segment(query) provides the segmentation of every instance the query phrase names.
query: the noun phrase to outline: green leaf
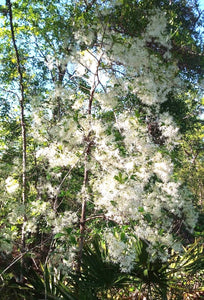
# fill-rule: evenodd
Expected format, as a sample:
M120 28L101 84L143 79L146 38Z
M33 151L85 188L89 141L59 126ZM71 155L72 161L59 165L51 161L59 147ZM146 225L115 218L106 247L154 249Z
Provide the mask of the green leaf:
M56 239L60 238L66 234L62 233L57 233L56 235L55 233L54 239Z

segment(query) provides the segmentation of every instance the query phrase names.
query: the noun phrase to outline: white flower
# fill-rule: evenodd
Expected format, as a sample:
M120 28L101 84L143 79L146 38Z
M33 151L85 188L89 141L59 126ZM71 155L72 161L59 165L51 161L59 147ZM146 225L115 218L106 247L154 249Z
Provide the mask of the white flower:
M108 246L108 249L110 257L112 261L120 264L121 271L129 273L134 266L135 252L133 248L131 246L131 239L129 239L129 243L126 243L115 237L112 233L107 231L105 235L105 239Z
M172 150L173 149L175 145L177 145L180 138L179 129L173 121L173 118L168 114L170 113L163 113L159 118L159 129L161 130L162 134L162 135L165 139L165 143L167 147L168 150Z
M47 213L48 210L50 205L48 204L50 203L45 202L40 201L42 200L37 200L32 202L31 203L31 207L32 215L38 215Z
M155 163L154 161L153 169L154 173L164 182L165 182L169 181L171 176L173 172L173 165L170 160L165 159L159 152L154 158Z
M60 215L53 220L53 224L54 228L53 231L55 234L58 233L62 233L65 228L70 226L77 222L78 220L77 214L74 212L66 211L65 210L64 215Z
M35 222L35 219L31 219L26 222L24 222L23 227L24 231L23 229L24 233L35 233L37 230L37 226Z
M44 157L48 159L50 166L51 167L60 166L75 165L79 159L77 155L72 151L71 151L64 146L64 145L58 143L54 143L47 147L37 150L36 156L37 158L42 157Z
M175 182L169 182L164 185L162 185L162 187L163 191L164 191L169 195L175 198L179 198L179 194L178 191L180 184Z
M6 180L6 189L9 194L15 193L18 189L19 188L19 184L17 180L9 176Z

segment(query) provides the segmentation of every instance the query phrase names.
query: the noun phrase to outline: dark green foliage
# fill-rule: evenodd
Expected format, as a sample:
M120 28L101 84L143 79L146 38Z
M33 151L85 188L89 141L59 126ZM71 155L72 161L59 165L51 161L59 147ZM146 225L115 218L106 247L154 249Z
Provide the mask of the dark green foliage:
M144 241L138 240L135 245L137 254L135 262L134 268L131 273L132 279L135 283L142 287L142 290L148 290L149 297L152 293L157 295L158 299L167 299L168 277L168 271L169 263L162 262L160 258L155 258L150 255L147 250L148 244ZM150 299L152 298L147 298Z
M81 273L82 282L86 285L93 288L93 290L107 290L113 287L119 287L123 286L126 280L126 276L121 274L119 266L116 263L115 265L110 261L108 261L108 247L104 244L100 243L99 237L95 237L91 245L85 245L82 260L82 275Z
M203 247L199 239L193 244L185 249L183 255L178 255L172 252L168 260L165 262L158 258L154 259L147 251L148 244L145 241L139 240L135 243L136 251L137 252L134 263L134 267L129 274L122 273L118 265L109 260L108 249L106 245L100 241L98 236L95 236L90 244L85 245L80 273L71 273L64 275L60 274L56 275L54 271L46 265L37 271L30 267L24 274L24 283L17 282L15 273L11 273L11 268L7 273L3 275L4 280L0 285L0 290L3 296L2 300L10 300L11 298L17 300L38 300L46 298L48 300L91 300L108 299L112 294L112 299L116 298L120 295L130 295L132 290L140 294L144 293L148 299L163 300L169 299L169 294L174 299L182 299L183 292L190 292L194 282L196 282L199 290L202 279L204 264ZM188 286L184 284L191 278L192 284Z

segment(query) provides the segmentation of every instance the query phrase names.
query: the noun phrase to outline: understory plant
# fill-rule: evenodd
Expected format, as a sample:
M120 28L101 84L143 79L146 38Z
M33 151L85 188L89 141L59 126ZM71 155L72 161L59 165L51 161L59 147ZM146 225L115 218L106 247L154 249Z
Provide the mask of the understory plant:
M198 297L202 297L204 291L202 286L203 270L203 245L198 239L189 247L184 250L183 255L179 255L173 251L168 261L164 262L157 259L154 261L147 251L147 243L139 239L135 245L136 249L136 256L134 262L134 267L130 273L121 272L119 265L111 261L107 245L99 240L97 235L88 246L87 244L84 250L80 274L73 271L65 275L63 275L47 265L38 270L31 266L25 273L24 283L17 281L15 273L7 272L1 284L2 300L7 300L12 295L13 299L18 299L27 300L32 299L63 300L86 300L91 299L95 300L106 299L138 299L135 297L140 297L140 299L159 299L163 300L174 299L187 299L184 297Z

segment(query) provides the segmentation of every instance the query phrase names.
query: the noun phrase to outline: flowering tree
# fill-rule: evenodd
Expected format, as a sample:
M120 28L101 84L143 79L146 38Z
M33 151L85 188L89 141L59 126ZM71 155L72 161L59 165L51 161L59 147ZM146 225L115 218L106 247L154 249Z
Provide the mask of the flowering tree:
M4 18L4 32L1 37L5 59L2 66L6 79L2 80L1 91L4 101L1 125L1 132L7 137L2 142L1 156L9 167L1 171L2 216L1 233L1 250L7 252L20 245L19 240L23 238L23 256L25 252L36 253L39 246L44 253L46 261L65 272L71 267L80 272L83 247L96 233L108 244L109 260L119 264L122 272L130 272L134 266L136 251L135 245L138 239L144 240L152 260L167 261L170 249L181 251L182 240L190 236L196 223L197 215L192 202L192 195L175 172L176 155L182 138L181 119L182 108L188 112L192 101L188 103L191 91L190 84L198 84L203 72L195 62L203 57L198 55L201 47L196 43L194 17L200 18L197 6L182 18L180 9L187 10L188 6L182 1L175 3L155 1L74 1L72 4L68 1L31 1L13 1L7 13L11 18ZM189 34L188 41L193 47L183 46L182 25ZM26 140L19 135L19 118L21 114L21 125L26 133ZM191 63L183 62L185 54L192 58ZM190 25L184 25L185 17L191 20ZM20 94L24 102L17 102ZM15 39L11 32L15 29ZM175 108L178 102L179 113ZM23 165L23 172L18 168ZM12 136L13 129L17 135ZM179 28L177 18L181 24Z

